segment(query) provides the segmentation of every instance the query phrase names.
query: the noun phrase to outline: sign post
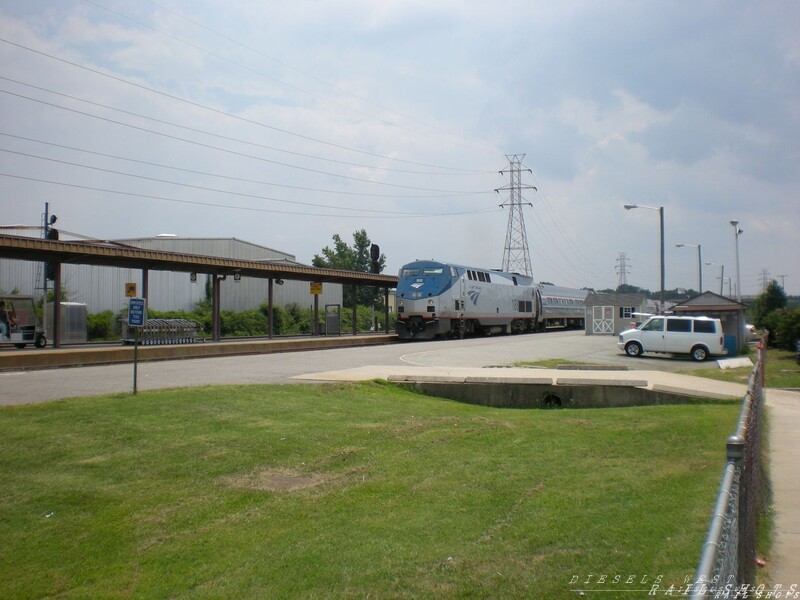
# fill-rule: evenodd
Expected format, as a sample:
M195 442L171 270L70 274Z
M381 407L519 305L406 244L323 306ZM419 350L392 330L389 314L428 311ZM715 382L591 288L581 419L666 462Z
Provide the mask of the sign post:
M319 331L319 298L322 293L322 282L310 282L310 292L313 296L314 300L313 306L312 327L312 335L318 335Z
M146 304L145 299L141 298L131 297L129 300L128 318L127 323L128 327L134 329L133 375L133 394L137 395L137 388L138 344L140 332L146 321Z

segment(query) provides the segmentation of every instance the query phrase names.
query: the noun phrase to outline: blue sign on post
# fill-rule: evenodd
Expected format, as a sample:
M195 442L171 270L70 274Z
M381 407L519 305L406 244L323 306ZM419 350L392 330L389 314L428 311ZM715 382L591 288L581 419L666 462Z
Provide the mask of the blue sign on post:
M129 327L143 327L145 323L146 317L145 299L141 298L129 298L129 304L128 319L127 323Z
M133 370L133 394L137 395L137 369L138 361L137 354L139 335L139 331L135 328L143 328L146 320L146 303L144 298L139 298L131 297L129 300L129 305L127 325L134 329Z

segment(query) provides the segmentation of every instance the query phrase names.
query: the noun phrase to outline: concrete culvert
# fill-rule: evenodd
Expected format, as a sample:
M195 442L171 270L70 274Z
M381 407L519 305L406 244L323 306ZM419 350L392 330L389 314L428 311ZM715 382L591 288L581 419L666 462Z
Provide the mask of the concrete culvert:
M551 393L546 393L543 398L542 403L545 408L558 408L562 407L562 401L560 397L555 394Z

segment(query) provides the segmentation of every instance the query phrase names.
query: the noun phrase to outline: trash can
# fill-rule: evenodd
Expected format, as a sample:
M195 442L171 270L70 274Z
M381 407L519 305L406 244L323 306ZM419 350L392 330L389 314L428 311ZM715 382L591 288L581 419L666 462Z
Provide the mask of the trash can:
M337 304L332 305L325 305L325 317L324 326L325 328L324 335L341 335L341 306Z
M738 346L737 341L737 336L729 335L731 336L724 336L724 346L728 351L727 356L733 356L739 354Z

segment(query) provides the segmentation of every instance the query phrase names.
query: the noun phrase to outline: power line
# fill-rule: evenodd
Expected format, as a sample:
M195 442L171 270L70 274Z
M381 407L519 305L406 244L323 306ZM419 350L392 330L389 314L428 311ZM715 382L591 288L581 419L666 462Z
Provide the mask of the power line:
M550 215L553 224L560 234L559 241L564 241L576 255L583 265L582 269L586 269L585 265L591 265L592 261L583 251L580 247L565 230L561 223L557 213L550 204L549 196L544 189L540 193L542 204ZM534 180L536 180L539 188L542 188L535 173L532 173ZM596 265L594 265L596 271L602 270ZM586 273L593 272L587 268Z
M562 239L554 235L554 229L550 223L545 224L540 211L532 211L534 222L539 225L539 231L542 239L546 238L550 242L546 246L547 250L551 250L557 254L556 258L561 260L561 267L562 275L566 277L568 270L572 273L574 277L580 277L584 279L584 285L588 285L597 275L580 262L574 262L570 256L562 249ZM546 250L542 252L542 248L539 247L540 253L547 258L551 256ZM550 258L549 265L552 266L556 265L556 260ZM531 238L536 242L536 235Z
M426 123L414 117L404 114L368 99L297 68L217 31L190 18L181 13L148 0L149 4L174 15L182 19L196 27L213 34L248 51L324 85L340 93L345 94L356 99L428 128L439 131L451 137L469 141L440 127ZM322 98L307 90L289 83L246 66L196 44L188 42L162 30L158 30L147 24L105 6L94 0L83 0L86 2L138 25L160 34L189 47L195 49L247 71L341 108L368 117L384 124L403 129L430 139L438 139L423 133L418 132L363 111L339 103L327 98ZM465 146L462 142L455 145ZM479 149L487 151L484 147Z
M202 134L259 148L316 160L350 166L409 174L457 176L472 175L484 175L490 172L442 172L418 171L407 169L397 169L389 167L382 167L322 157L276 147L219 134L134 112L89 100L47 88L24 82L8 77L0 76L0 80L4 80L20 85L108 110L189 131ZM37 100L24 96L19 96L26 99Z
M7 177L22 180L91 191L157 200L182 204L195 205L235 210L279 214L321 217L344 217L353 215L347 215L323 213L314 213L294 211L284 211L271 209L221 204L216 203L177 199L161 196L109 189L24 176L20 175L0 172L0 177ZM404 215L360 215L360 218L383 219L394 219L444 217L461 216L483 214L493 211L495 207L489 207L482 209L477 209L473 211L466 211L446 213L415 213Z
M403 189L444 193L442 194L466 195L485 192L458 191L427 188L382 182L313 169L292 164L247 154L196 141L111 119L90 113L62 106L39 99L33 98L5 90L0 90L1 93L32 101L66 111L151 134L234 155L298 170L365 183Z
M214 188L192 184L184 183L114 170L58 159L52 158L1 148L0 152L4 152L17 155L96 171L154 182L200 190L268 201L322 208L328 208L360 212L415 216L420 214L397 211L386 211L374 209L366 209L335 206L323 204L289 200Z
M378 158L412 165L445 170L459 170L454 168L443 166L437 166L398 158L349 147L339 144L308 136L239 116L217 109L138 83L71 61L11 41L0 37L0 42L2 42L27 51L74 67L140 89L220 115L246 123L309 141L344 150Z
M3 136L72 151L79 152L101 157L143 165L218 178L246 183L304 191L310 191L336 195L343 195L376 198L417 199L448 198L458 198L468 195L484 194L480 192L465 194L423 195L407 195L355 192L344 190L334 190L277 183L231 176L169 165L85 149L12 134L0 131L0 136ZM19 151L3 150L24 155L26 154ZM87 168L93 168L87 165L77 165ZM49 159L32 155L35 158Z

